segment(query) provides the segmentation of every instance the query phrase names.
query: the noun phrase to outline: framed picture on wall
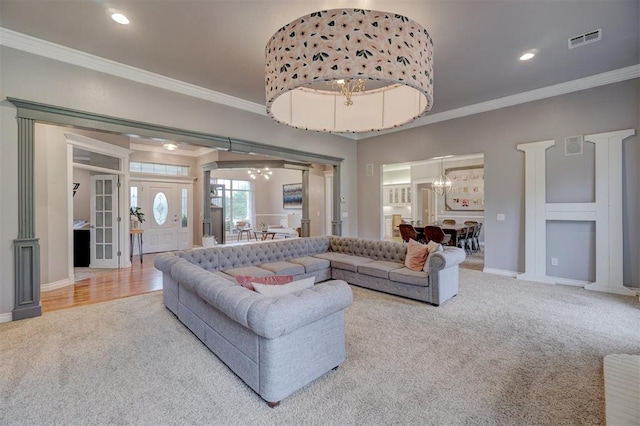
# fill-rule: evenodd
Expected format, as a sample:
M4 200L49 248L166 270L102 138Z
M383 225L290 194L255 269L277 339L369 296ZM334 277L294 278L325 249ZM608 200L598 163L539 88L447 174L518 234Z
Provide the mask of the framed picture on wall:
M302 183L296 183L292 184L283 184L283 209L301 209L302 207L303 194L302 193Z
M484 166L467 166L462 167L446 169L445 174L451 180L452 184L451 190L445 196L445 207L447 211L484 211Z

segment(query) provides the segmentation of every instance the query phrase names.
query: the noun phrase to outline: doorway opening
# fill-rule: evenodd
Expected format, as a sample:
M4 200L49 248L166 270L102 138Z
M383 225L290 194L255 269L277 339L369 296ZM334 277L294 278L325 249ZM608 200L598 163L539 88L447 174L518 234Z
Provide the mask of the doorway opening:
M450 222L462 229L465 224L484 223L484 154L472 155L439 157L420 161L382 165L381 189L382 199L380 236L382 240L401 241L398 225L402 223L410 224L418 228L427 225L444 226L443 221ZM479 224L480 233L478 240L479 249L467 250L467 260L460 266L481 271L484 266L484 227ZM451 188L445 195L439 195L431 185L443 172L454 182ZM443 229L447 234L455 231Z

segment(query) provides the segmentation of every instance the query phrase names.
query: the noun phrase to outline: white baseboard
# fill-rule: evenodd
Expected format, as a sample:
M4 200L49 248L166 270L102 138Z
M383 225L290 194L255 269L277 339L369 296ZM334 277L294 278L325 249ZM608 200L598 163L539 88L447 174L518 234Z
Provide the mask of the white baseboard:
M69 277L69 278L50 283L42 284L41 283L40 291L43 292L51 291L57 289L61 288L74 283L74 281L75 281L73 276Z
M555 281L556 284L559 284L572 286L585 287L586 285L592 283L588 281L577 280L565 278L557 277L550 276L549 278Z
M517 276L518 272L506 270L497 269L484 267L483 272L496 275L506 276L515 278Z
M11 311L8 313L0 314L0 323L10 322L13 320Z

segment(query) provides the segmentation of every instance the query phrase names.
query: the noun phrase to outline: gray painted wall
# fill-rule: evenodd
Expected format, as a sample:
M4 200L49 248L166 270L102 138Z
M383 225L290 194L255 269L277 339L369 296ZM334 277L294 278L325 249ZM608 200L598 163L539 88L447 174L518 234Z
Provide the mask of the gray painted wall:
M0 318L12 311L14 302L13 253L12 241L17 235L17 128L15 108L4 98L12 97L85 111L190 130L215 134L343 158L341 178L341 190L350 202L341 205L342 209L349 212L349 217L343 219L343 235L355 235L357 213L356 142L342 137L293 129L278 124L266 117L178 94L19 51L2 46L0 50L0 61L2 68L0 75L0 144L2 152L0 156L0 188L3 201L0 208ZM201 193L195 188L194 194Z
M593 192L593 154L585 144L585 154L578 157L563 157L564 137L575 135L596 133L632 128L636 129L636 136L627 140L623 147L624 284L640 287L640 241L635 236L640 235L639 174L640 145L637 133L640 129L639 101L640 97L640 78L493 111L358 141L358 193L368 195L358 199L358 233L360 237L377 238L380 230L379 197L380 175L366 176L366 164L374 162L374 170L379 170L379 165L420 160L448 154L458 155L484 153L485 173L485 267L506 271L522 272L524 268L524 154L516 149L516 144L554 139L557 146L547 152L550 202L566 196L568 201L588 199ZM593 260L593 229L587 224L551 224L547 230L550 235L549 252L559 257L559 266L552 270L548 270L548 274L579 280L591 279L594 271L588 266ZM495 219L498 213L506 214L506 220L500 222Z

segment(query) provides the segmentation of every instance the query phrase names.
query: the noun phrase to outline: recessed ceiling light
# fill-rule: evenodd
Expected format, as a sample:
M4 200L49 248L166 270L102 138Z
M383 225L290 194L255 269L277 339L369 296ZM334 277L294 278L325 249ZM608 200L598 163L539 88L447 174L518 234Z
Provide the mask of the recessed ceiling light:
M111 13L111 18L116 22L123 25L126 25L130 23L129 19L123 14L119 12L115 11Z
M537 54L533 51L529 51L520 56L519 60L520 59L522 61L526 61L531 59Z

